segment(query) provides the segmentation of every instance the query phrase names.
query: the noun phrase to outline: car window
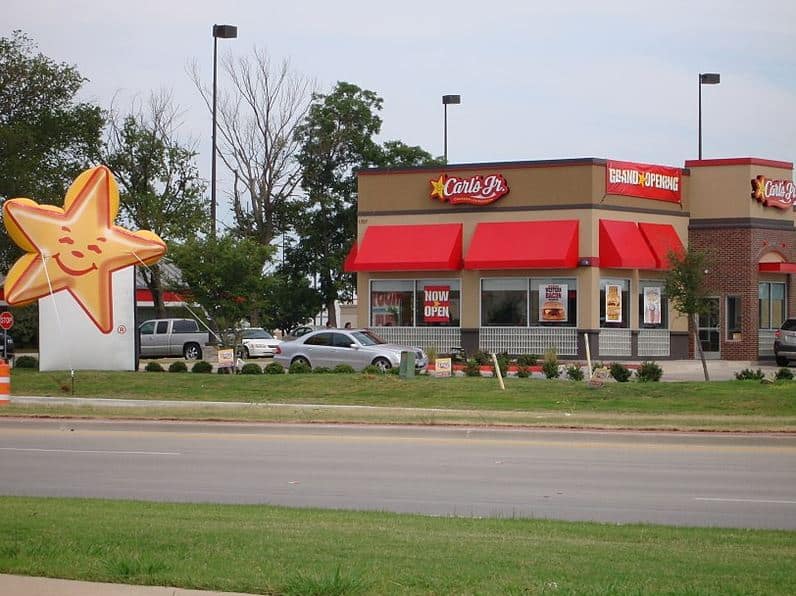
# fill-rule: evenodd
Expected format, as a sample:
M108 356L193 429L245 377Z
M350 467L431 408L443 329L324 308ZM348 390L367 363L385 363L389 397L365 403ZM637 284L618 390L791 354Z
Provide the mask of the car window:
M365 346L378 345L386 343L385 341L375 334L369 331L357 331L352 334L355 339L361 344Z
M319 333L308 338L304 341L305 345L327 346L331 345L332 333Z
M199 331L198 324L193 320L178 320L174 321L173 328L173 333L191 333Z
M796 319L787 319L783 324L781 328L782 330L791 331L792 331L796 330Z
M350 348L353 341L349 335L342 333L332 333L332 345L336 347Z
M146 335L153 334L155 326L155 321L149 321L141 325L140 329L140 333Z
M164 334L167 333L168 329L168 321L159 321L158 323L157 321L156 333L160 334Z
M243 339L273 339L272 335L266 331L262 329L255 328L251 329L244 330L242 335Z

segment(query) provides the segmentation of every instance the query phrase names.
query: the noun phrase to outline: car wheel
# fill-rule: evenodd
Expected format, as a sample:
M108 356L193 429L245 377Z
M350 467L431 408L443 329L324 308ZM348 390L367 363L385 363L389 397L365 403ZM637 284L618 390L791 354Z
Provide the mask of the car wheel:
M291 361L291 365L298 363L300 363L305 365L311 369L311 365L308 359L302 356L297 356Z
M385 372L393 367L390 361L385 358L380 357L373 360L372 364L378 368L383 372Z
M241 357L244 359L249 359L250 357L250 353L247 347L243 346L241 350Z
M202 358L202 352L201 348L198 344L194 343L189 343L184 346L183 355L186 360L198 360Z
M781 367L783 367L788 366L789 362L789 359L785 357L781 356L776 356L776 364Z

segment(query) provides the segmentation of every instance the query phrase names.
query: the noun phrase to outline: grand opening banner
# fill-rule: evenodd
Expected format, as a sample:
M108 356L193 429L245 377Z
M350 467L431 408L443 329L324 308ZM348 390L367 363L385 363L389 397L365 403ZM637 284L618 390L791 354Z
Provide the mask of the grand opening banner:
M681 189L682 185L681 169L672 167L616 161L606 161L606 194L636 197L671 202L680 203L682 199Z

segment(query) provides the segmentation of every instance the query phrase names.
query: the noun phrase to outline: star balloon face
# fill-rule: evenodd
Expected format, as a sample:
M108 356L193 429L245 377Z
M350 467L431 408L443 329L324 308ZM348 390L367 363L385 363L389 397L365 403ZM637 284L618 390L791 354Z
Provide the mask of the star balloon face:
M83 172L73 183L66 194L63 208L38 204L27 198L10 199L3 204L4 223L12 240L26 252L9 271L4 285L6 301L11 305L24 305L60 291L68 291L102 333L110 333L113 328L113 301L112 272L137 264L150 264L158 261L166 252L166 245L156 234L145 230L133 232L113 224L119 209L119 196L117 184L110 171L104 165Z

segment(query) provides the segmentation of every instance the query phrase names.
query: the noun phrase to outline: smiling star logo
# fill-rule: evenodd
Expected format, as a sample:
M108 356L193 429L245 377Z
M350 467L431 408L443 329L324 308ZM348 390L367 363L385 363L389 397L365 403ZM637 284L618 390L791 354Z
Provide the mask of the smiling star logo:
M442 201L445 201L445 176L443 173L438 179L430 181L432 187L431 198L438 198Z
M4 222L12 240L26 252L9 271L4 285L6 301L11 305L23 305L60 291L68 291L102 333L110 333L113 328L113 302L112 273L131 265L155 263L166 253L166 244L155 234L145 230L133 232L113 224L119 209L119 194L115 179L106 167L100 166L84 172L73 182L66 195L63 208L39 204L27 198L7 200L3 206Z

